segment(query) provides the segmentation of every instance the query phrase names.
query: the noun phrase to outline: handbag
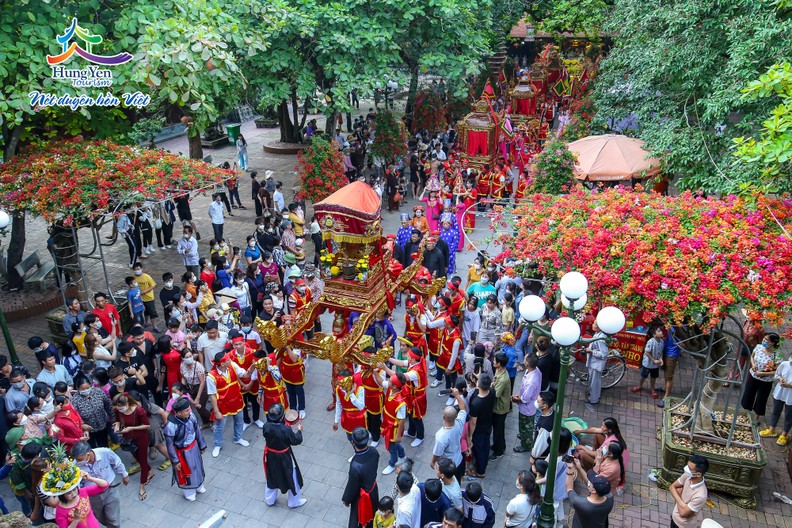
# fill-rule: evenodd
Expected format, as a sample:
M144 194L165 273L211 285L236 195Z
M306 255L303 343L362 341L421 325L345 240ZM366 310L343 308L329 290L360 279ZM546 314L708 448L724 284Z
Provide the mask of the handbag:
M130 439L121 437L119 440L119 444L122 450L132 453L136 453L138 449L138 445Z
M163 223L161 219L157 218L155 219L154 220L154 228L156 229L160 229L163 227Z
M397 192L396 192L394 196L394 200L395 202L399 202L401 201L403 197L401 193Z

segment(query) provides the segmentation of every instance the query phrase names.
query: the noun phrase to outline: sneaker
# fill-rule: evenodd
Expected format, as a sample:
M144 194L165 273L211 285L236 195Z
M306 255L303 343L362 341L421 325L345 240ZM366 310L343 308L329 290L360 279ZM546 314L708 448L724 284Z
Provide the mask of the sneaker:
M664 400L661 400L656 403L657 407L662 408L666 407L665 406Z
M191 494L193 495L185 496L185 499L191 502L195 502L196 500L196 496L195 494Z
M450 397L446 400L445 405L446 406L452 406L455 402L456 401L455 398L451 397Z
M156 250L153 246L149 246L149 253L155 253L156 251Z
M441 381L436 379L430 384L431 389L432 388L435 388L441 384Z
M369 445L371 446L369 447L377 447L379 445L380 439L376 440L377 441L372 440Z
M259 419L260 420L256 420L255 423L258 428L263 428L264 424L264 422Z
M517 447L513 447L513 452L517 453L521 453L530 452L530 450L522 447L523 446L515 446Z
M448 396L451 392L451 390L449 389L442 389L438 392L437 396L439 397L443 397Z
M207 492L206 488L202 485L197 491L198 494L203 494Z
M248 447L250 444L247 440L243 439L238 439L240 440L235 440L234 443L242 446L243 447Z
M759 432L760 437L766 438L769 437L775 437L779 435L779 433L775 432L772 428L768 428Z
M430 376L435 376L437 372L436 369L433 368L428 372Z
M778 439L776 442L778 446L779 445L782 446L786 446L788 442L788 437L784 434L782 434Z
M494 454L489 457L490 462L491 461L495 461L503 457L504 456L503 454L499 455Z
M395 467L388 465L387 467L383 469L382 474L384 475L388 475L394 472L395 471Z
M249 423L244 423L243 426L243 433L252 425Z
M219 456L221 449L221 447L219 446L215 446L212 451L212 455L215 459L216 458Z
M301 420L305 418L306 416L306 412L304 410L300 410L298 415Z
M417 447L421 445L423 443L424 439L420 438L416 438L410 443L411 447Z
M298 508L306 504L307 500L308 499L302 498L298 501L298 503L294 505L290 505L287 507L294 509L294 508Z
M165 247L166 249L170 249L173 247L170 245L166 245Z

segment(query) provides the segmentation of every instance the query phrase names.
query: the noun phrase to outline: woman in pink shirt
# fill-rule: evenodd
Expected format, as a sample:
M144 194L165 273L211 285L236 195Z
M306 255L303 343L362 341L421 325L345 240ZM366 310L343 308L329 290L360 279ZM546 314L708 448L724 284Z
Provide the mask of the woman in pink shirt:
M91 496L99 495L107 489L109 485L105 480L93 477L85 473L82 474L84 480L94 483L96 485L80 488L76 488L58 496L59 503L56 509L56 513L55 522L59 528L101 528L101 526L95 517L92 510L90 500Z
M612 442L618 442L622 448L622 457L625 467L629 467L629 460L630 454L620 430L618 423L615 418L609 417L603 420L602 427L592 427L588 429L579 431L576 435L587 434L594 434L593 450L581 444L575 448L576 454L580 460L585 471L594 468L596 460L596 451Z

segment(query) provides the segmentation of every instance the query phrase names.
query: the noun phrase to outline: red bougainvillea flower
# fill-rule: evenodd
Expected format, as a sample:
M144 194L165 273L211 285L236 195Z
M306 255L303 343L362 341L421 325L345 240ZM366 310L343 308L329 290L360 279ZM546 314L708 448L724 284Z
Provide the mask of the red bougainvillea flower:
M0 203L8 210L25 210L50 222L61 220L67 225L112 211L118 204L132 200L161 199L176 190L188 191L202 189L228 178L231 173L199 160L193 160L159 150L119 145L109 141L87 141L79 136L65 140L39 143L26 148L8 162L0 165Z
M792 241L788 235L792 230L792 201L787 197L772 199L760 196L715 198L703 198L688 192L675 197L617 188L591 192L577 185L569 194L557 196L538 194L531 196L515 210L516 234L501 237L505 247L516 257L534 262L546 276L559 276L568 271L576 270L587 276L590 286L589 298L613 304L632 314L644 314L644 318L658 318L670 324L680 324L689 317L712 325L740 306L745 307L752 318L774 327L780 327L792 301Z

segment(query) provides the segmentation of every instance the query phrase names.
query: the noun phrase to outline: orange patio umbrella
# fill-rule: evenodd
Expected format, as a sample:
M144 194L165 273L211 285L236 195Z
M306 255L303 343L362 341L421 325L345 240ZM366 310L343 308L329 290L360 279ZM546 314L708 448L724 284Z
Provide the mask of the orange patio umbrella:
M655 175L660 172L660 160L649 156L648 152L644 148L644 141L617 134L607 134L586 137L569 144L567 148L577 156L575 171L576 178L580 180L599 181L613 181L628 180L632 178L643 178Z

